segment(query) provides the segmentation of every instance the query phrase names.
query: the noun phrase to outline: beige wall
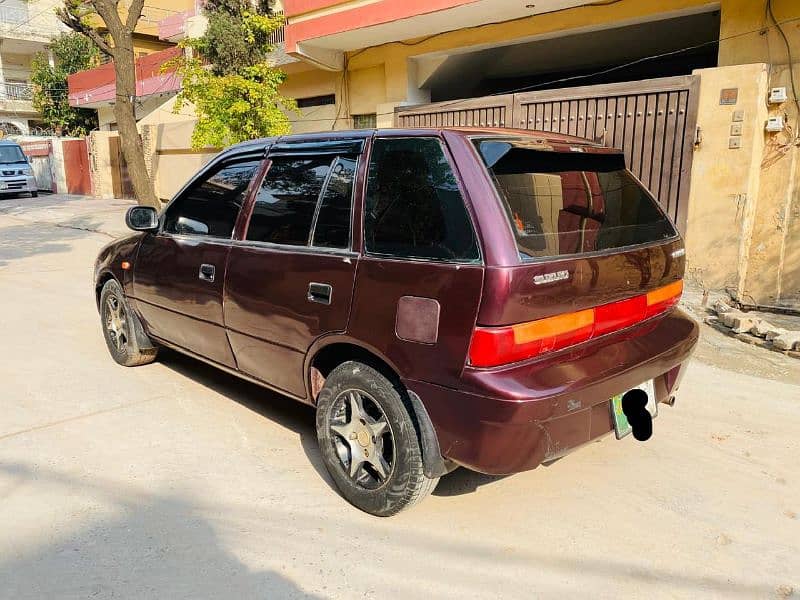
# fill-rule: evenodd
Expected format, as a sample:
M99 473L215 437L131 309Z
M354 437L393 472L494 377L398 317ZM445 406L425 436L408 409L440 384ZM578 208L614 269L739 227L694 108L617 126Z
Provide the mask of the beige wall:
M694 153L688 209L686 242L690 277L705 287L713 289L739 289L744 272L759 191L760 165L764 145L763 126L767 113L764 100L768 82L768 67L761 64L702 70L697 72L701 78L698 121L702 134L702 143L697 146ZM744 117L740 149L728 148L735 113L741 111ZM728 88L739 88L738 104L732 106L720 106L720 91Z

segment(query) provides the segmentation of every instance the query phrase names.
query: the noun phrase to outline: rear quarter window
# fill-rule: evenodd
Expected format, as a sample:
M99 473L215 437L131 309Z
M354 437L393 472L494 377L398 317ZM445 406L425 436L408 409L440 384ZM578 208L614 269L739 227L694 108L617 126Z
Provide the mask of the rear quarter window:
M368 177L365 223L365 244L367 253L391 257L462 262L475 262L481 260L477 239L454 173L439 138L412 137L408 138L377 138L374 142Z
M543 258L605 251L651 243L676 237L677 231L650 194L625 167L623 155L579 151L561 152L534 148L528 143L491 140L476 141L477 147L503 203L522 258Z

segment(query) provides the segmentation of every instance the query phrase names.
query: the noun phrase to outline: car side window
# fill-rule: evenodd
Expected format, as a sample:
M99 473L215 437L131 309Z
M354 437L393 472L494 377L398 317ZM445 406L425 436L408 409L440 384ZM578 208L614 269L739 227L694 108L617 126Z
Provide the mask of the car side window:
M298 246L308 246L313 221L319 199L334 160L332 156L314 157L298 157L285 156L271 158L272 163L258 193L248 229L246 239L252 241Z
M193 183L166 211L163 230L167 233L186 235L196 235L227 239L231 238L239 212L243 204L247 190L261 163L257 158L223 163Z
M350 245L351 217L355 175L358 159L350 157L338 157L334 163L327 184L325 191L321 197L315 222L313 237L311 246L322 248L347 249Z
M449 261L472 262L480 259L477 240L453 171L444 152L441 142L436 138L377 138L374 142L369 172L365 211L365 245L367 253L395 257Z

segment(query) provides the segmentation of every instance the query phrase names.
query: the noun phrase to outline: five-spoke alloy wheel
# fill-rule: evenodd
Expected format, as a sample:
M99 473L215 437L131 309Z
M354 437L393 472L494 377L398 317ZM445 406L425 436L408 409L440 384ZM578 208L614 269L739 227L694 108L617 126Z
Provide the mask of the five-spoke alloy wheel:
M330 372L317 400L317 435L326 468L343 496L358 508L376 516L390 516L412 506L431 493L439 480L424 475L422 454L415 417L403 388L372 367L362 363L352 361L341 364Z
M122 288L116 280L110 280L103 285L100 296L100 309L104 336L110 353L116 362L124 366L135 366L147 364L155 360L157 353L157 348L149 339L144 332L135 315L129 307Z
M376 489L385 483L391 473L393 462L394 444L391 429L385 415L380 407L371 396L354 388L341 393L334 403L330 428L333 434L332 439L341 463L354 483L368 489Z

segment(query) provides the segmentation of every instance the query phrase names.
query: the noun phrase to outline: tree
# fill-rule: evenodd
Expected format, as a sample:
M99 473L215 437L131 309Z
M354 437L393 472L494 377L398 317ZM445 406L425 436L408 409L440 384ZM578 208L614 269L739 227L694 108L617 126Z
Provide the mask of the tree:
M116 78L116 97L114 112L118 127L122 152L127 164L134 191L139 203L158 208L160 204L156 196L148 173L137 127L135 108L136 95L135 62L133 43L133 33L142 14L145 0L132 0L125 14L121 14L119 0L64 0L64 6L58 10L58 16L65 25L92 40L102 52L113 59ZM102 33L98 17L107 35Z
M51 65L48 55L42 52L35 55L31 65L31 80L34 86L33 99L33 107L40 113L45 124L58 132L73 136L85 135L98 125L96 111L70 107L67 86L67 76L90 67L96 62L99 52L93 42L84 36L76 33L63 33L50 42L55 64Z
M211 0L204 6L210 23L204 36L183 42L192 51L178 60L177 69L184 81L175 106L175 112L180 111L185 103L192 103L198 118L192 137L192 145L197 148L210 146L221 147L255 138L289 133L290 127L287 111L296 111L296 102L279 94L279 88L287 76L269 63L269 55L275 48L269 41L270 34L283 24L282 17L268 14L264 7L255 8L246 0Z

